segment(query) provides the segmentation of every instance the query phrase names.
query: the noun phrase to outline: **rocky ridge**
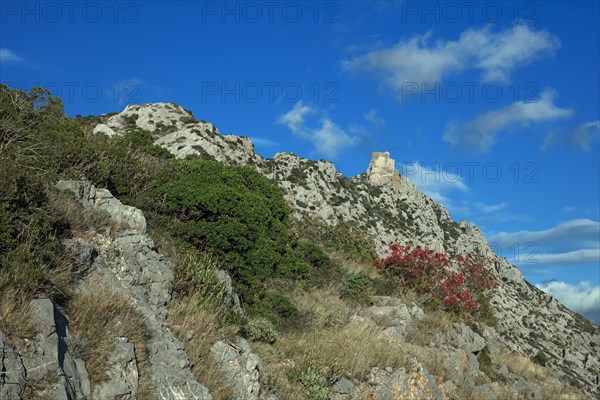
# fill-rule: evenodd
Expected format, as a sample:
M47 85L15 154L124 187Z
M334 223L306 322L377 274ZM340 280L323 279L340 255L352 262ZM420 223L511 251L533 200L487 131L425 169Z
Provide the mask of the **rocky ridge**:
M195 122L190 119L185 126L181 120L191 116L182 107L168 103L129 106L122 112L110 118L105 125L98 125L93 132L106 132L109 126L113 134L121 134L133 126L152 132L156 138L156 143L166 148L178 157L194 154L227 163L251 166L271 179L283 190L287 199L297 211L321 218L328 223L351 222L367 229L374 240L378 250L382 252L391 241L425 247L450 254L477 251L496 259L495 267L502 282L500 289L495 292L492 301L500 322L498 330L504 342L510 349L529 356L542 352L549 357L549 364L559 375L568 377L583 386L588 394L599 394L600 360L596 350L600 345L600 328L567 309L556 300L527 283L518 270L505 259L496 256L479 229L466 221L454 222L445 208L418 190L409 178L399 175L390 178L390 158L377 165L381 153L376 155L368 173L348 178L337 172L333 164L324 160L316 161L307 160L290 153L279 153L269 160L254 153L253 146L248 138L230 135L220 136L215 127L206 122ZM163 125L159 128L141 115L159 115ZM374 171L378 174L378 179L371 179ZM132 125L126 127L123 121L130 121Z

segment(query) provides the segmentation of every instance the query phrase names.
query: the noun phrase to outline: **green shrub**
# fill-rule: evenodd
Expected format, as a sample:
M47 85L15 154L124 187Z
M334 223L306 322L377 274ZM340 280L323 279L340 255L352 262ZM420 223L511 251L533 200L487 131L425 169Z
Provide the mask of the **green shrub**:
M143 206L171 219L167 228L177 237L197 247L208 247L221 256L235 283L237 289L243 297L248 298L250 293L264 287L267 280L274 277L292 277L305 272L301 262L293 257L286 225L288 213L281 191L260 174L247 168L232 166L224 166L216 162L197 159L176 160L171 169L162 173L144 194Z
M332 261L330 257L325 253L321 247L311 241L305 240L299 240L296 245L296 248L299 259L304 262L304 267L298 267L299 276L306 278L312 283L318 285L326 284L332 280L335 280L340 274L340 270L338 265Z
M373 290L373 280L368 275L363 272L350 272L345 275L342 281L342 285L340 291L341 297L349 300L354 303L361 304L369 303Z
M477 357L479 364L480 370L486 374L492 381L498 382L498 381L502 382L506 382L506 377L498 373L494 368L493 362L488 348L486 345L477 355Z
M269 319L263 318L257 318L249 321L249 322L245 328L245 332L247 337L255 341L260 341L268 343L273 343L277 340L278 336L273 323Z
M539 351L536 355L531 358L533 362L541 366L546 366L549 361L549 358L543 352Z
M268 290L263 292L255 293L253 297L247 300L248 306L247 311L249 315L266 318L275 324L280 326L293 325L297 320L299 316L298 309L290 299L278 291L272 290Z
M327 400L329 397L329 390L327 384L327 379L322 375L319 372L316 368L309 364L306 368L294 371L293 376L302 383L305 389L304 395L311 400Z

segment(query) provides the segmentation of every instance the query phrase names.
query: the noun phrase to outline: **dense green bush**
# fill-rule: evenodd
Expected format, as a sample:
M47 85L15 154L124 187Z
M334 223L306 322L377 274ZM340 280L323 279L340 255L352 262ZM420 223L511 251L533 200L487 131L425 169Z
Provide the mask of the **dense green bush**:
M142 190L162 172L169 170L174 159L173 155L166 150L154 144L154 140L149 132L139 129L135 129L121 136L115 137L108 137L102 134L94 135L89 139L95 150L93 167L89 168L87 178L93 181L97 186L107 188L116 197L126 203L137 205L137 197Z
M178 237L198 247L208 247L224 258L227 267L243 297L252 288L263 288L266 280L275 277L291 277L305 272L304 267L293 255L286 224L288 211L280 191L263 176L247 168L232 166L224 166L216 162L197 159L188 159L175 161L171 170L166 171L153 182L145 193L143 204L146 208L171 218L168 228Z
M541 366L546 366L549 361L549 359L547 355L540 351L536 354L536 355L531 358L533 362Z
M47 195L48 184L53 181L56 171L52 165L60 158L52 152L57 146L43 136L63 129L64 115L60 100L52 99L49 92L35 87L28 93L0 84L0 181L2 185L0 192L0 294L9 288L15 290L25 296L30 296L43 293L59 301L66 296L66 285L68 281L68 267L61 259L61 249L59 237L65 229L64 222L53 209ZM68 153L62 161L68 163Z
M291 300L279 291L273 290L268 290L263 292L255 292L250 299L245 299L248 305L247 310L248 314L268 319L276 325L286 325L296 323L299 316L299 312L297 308Z
M299 259L303 261L304 269L301 269L305 276L309 278L310 282L317 285L324 285L333 280L340 278L340 269L338 265L332 261L330 257L324 252L322 248L313 242L308 240L300 240L296 242L296 253Z
M365 304L369 302L373 291L374 282L368 275L363 272L349 272L343 277L342 284L340 291L341 297L358 304Z

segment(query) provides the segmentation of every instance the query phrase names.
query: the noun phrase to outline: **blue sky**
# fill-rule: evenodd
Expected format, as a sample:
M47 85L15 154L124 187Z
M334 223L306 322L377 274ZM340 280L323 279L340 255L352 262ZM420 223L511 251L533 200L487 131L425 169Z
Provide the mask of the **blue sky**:
M62 97L69 116L121 111L128 104L170 100L192 110L197 118L212 122L223 132L253 137L258 153L268 157L279 151L291 151L307 158L331 160L348 177L366 170L372 151L390 151L400 170L425 191L448 208L454 219L465 219L479 225L498 253L519 266L527 279L596 321L600 321L600 161L599 157L600 103L600 15L599 2L328 2L33 2L5 1L0 4L0 81L26 89L39 83Z

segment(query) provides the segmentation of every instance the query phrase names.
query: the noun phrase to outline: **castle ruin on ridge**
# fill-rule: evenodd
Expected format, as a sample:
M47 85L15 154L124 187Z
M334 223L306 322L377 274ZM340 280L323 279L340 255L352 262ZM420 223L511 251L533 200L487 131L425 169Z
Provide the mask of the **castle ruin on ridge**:
M401 188L401 180L399 172L395 168L395 161L390 158L389 152L373 152L371 161L367 171L368 181L373 185L379 186L388 184L394 186L399 191Z

